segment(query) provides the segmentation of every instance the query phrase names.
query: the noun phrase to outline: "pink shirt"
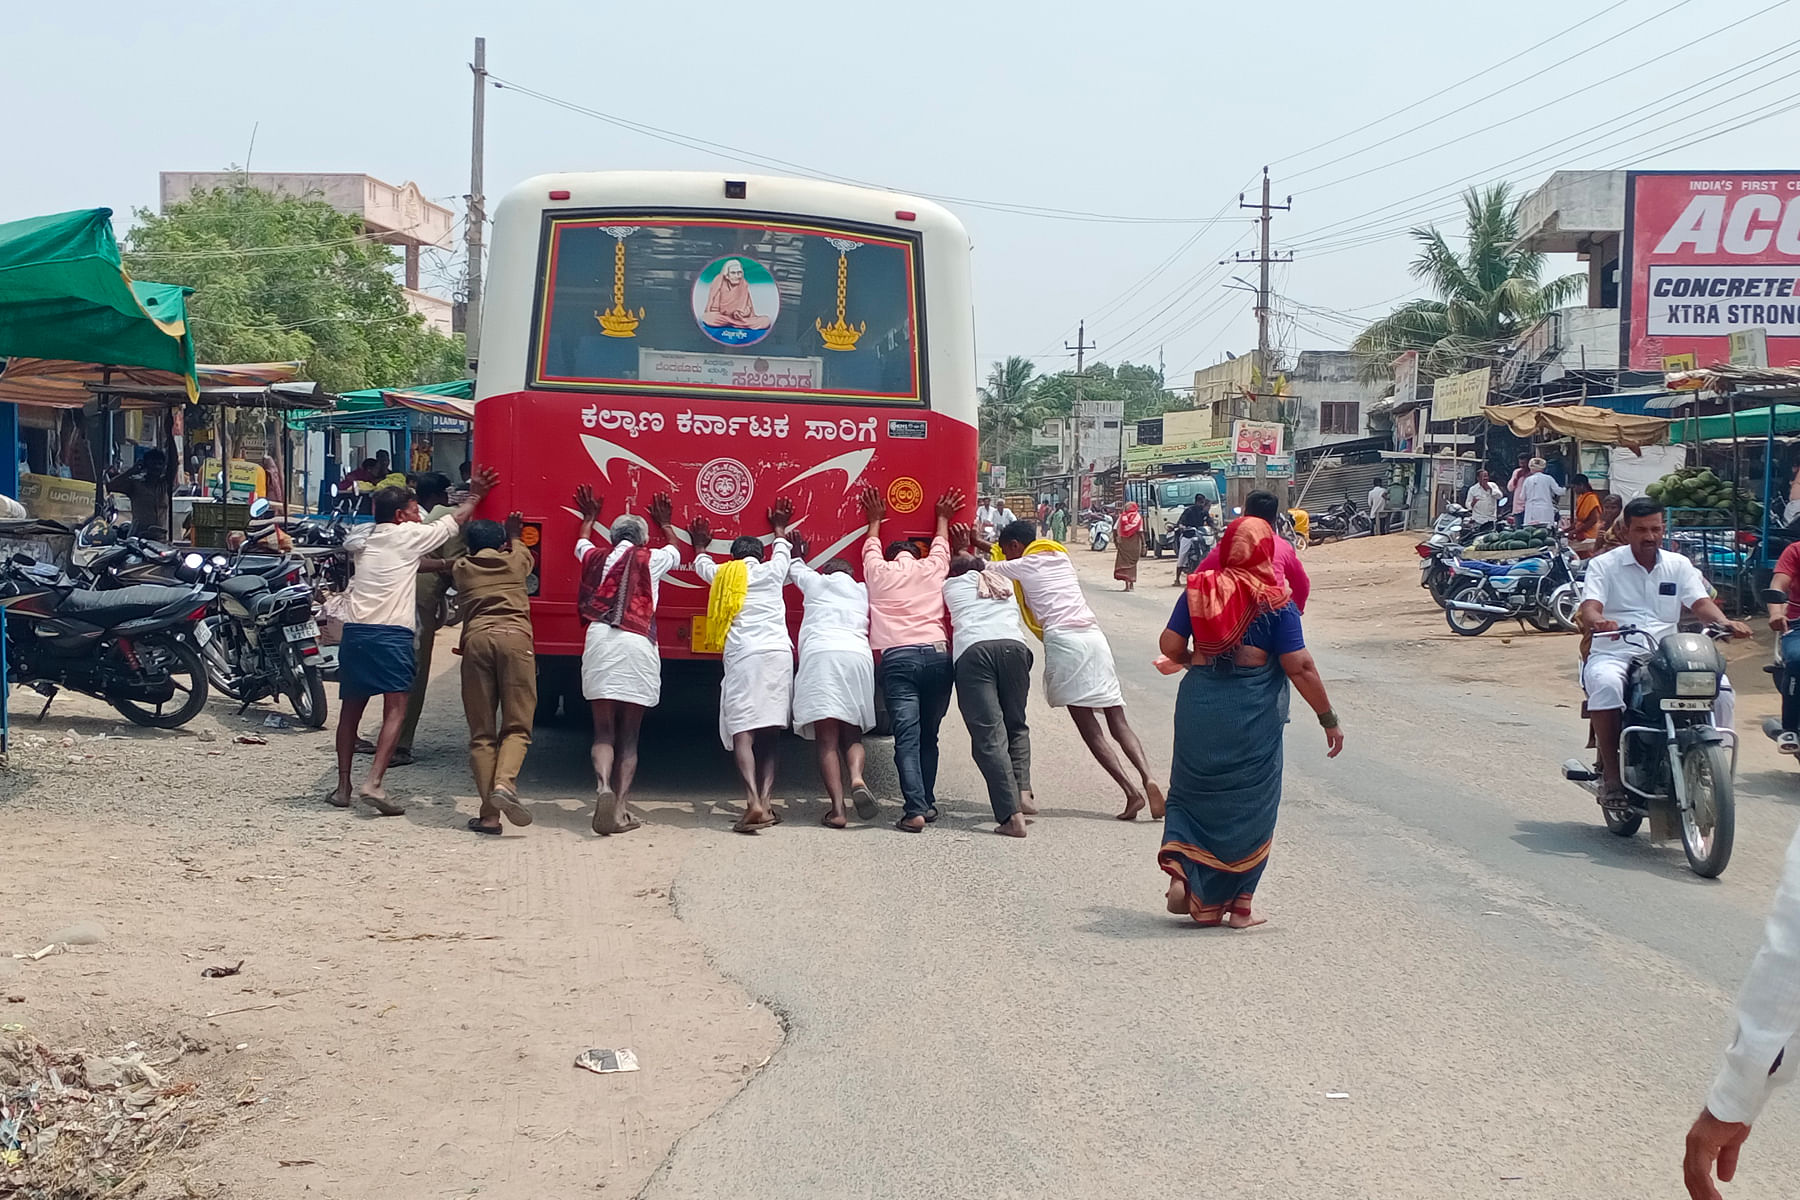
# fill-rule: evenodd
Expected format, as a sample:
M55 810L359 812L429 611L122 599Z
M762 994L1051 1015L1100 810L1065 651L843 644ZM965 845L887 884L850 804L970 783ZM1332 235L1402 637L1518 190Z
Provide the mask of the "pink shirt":
M902 646L942 643L948 641L942 587L948 572L950 558L948 540L943 537L934 537L927 556L920 560L904 554L891 562L885 559L879 538L871 535L863 544L863 574L869 598L869 642L875 652Z
M1085 600L1073 562L1065 552L1040 552L1005 561L989 562L984 569L989 573L1014 581L1022 591L1039 624L1047 632L1098 629L1098 622Z
M1274 540L1273 559L1273 570L1277 578L1289 586L1296 609L1304 614L1310 591L1310 579L1300 562L1298 555L1291 544L1281 537ZM1219 565L1219 549L1216 545L1203 560L1197 570L1215 570Z

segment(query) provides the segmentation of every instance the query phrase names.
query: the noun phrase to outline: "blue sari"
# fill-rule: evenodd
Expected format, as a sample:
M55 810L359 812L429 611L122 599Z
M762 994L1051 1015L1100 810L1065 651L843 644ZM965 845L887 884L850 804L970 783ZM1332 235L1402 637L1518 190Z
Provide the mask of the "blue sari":
M1162 845L1157 856L1161 870L1186 884L1189 916L1200 925L1217 926L1232 915L1250 915L1253 896L1269 859L1282 786L1284 729L1289 707L1289 683L1278 656L1303 648L1297 611L1291 607L1259 617L1243 643L1269 652L1269 661L1258 667L1236 666L1227 655L1189 668L1182 679L1175 710L1174 754ZM1168 627L1185 634L1185 599Z

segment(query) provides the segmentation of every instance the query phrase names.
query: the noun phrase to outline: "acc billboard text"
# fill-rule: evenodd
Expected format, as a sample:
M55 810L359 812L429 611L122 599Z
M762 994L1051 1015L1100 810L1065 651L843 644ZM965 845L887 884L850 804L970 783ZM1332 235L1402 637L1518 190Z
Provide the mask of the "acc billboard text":
M1768 366L1800 365L1800 172L1630 172L1627 177L1624 253L1621 265L1622 350L1628 369L1661 370L1666 359L1691 353L1701 368L1730 361L1730 334L1754 327L1768 330Z

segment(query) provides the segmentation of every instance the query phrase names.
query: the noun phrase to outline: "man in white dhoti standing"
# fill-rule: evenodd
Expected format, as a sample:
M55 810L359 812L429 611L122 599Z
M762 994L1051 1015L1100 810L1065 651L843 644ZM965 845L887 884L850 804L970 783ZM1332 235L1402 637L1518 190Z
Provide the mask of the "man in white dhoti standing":
M1020 519L1001 529L998 545L1006 560L987 564L987 573L1014 581L1021 595L1021 610L1029 628L1043 640L1045 651L1044 680L1050 705L1067 708L1092 755L1125 792L1126 806L1117 819L1131 821L1148 805L1154 818L1163 817L1164 795L1152 780L1143 745L1127 721L1111 649L1082 593L1074 565L1063 545L1038 537L1034 522ZM1135 782L1120 763L1107 737L1108 729L1139 776Z
M756 537L740 536L731 543L731 560L720 565L706 552L696 554L694 569L711 588L702 649L722 649L724 674L721 687L720 730L722 743L731 750L746 791L746 811L733 830L751 834L780 822L771 806L780 737L790 720L793 685L794 657L783 591L791 569L791 546L785 534L792 519L792 503L782 498L767 513L774 537L768 562L762 561L763 545ZM696 548L710 544L710 525L699 518L689 528Z
M795 679L792 721L796 734L816 742L819 770L831 804L821 823L830 828L846 828L846 779L859 819L871 820L878 811L876 799L864 781L865 753L860 737L875 726L873 655L869 640L869 603L866 585L854 579L850 562L832 558L816 571L804 562L806 543L795 535L790 580L804 596L804 613L799 635L799 664Z
M660 580L681 563L672 520L672 503L667 493L654 496L648 511L668 544L655 549L648 548L648 528L642 518L626 515L614 522L609 533L610 550L599 548L592 540L603 506L587 484L575 491L574 503L583 518L574 553L581 566L577 610L586 627L581 672L583 696L590 701L593 723L592 762L596 778L596 803L591 826L602 837L632 831L642 824L626 808L638 761L639 732L645 711L660 702L660 657L653 634Z
M1547 465L1543 458L1532 458L1529 463L1529 473L1520 486L1522 506L1521 523L1525 525L1554 525L1557 520L1556 501L1565 494L1565 490L1545 469Z

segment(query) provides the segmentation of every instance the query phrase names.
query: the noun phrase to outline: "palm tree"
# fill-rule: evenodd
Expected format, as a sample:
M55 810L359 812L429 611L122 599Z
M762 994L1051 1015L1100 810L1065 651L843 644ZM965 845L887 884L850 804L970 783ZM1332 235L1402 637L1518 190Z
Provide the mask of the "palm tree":
M1008 449L1017 435L1027 432L1041 423L1042 415L1036 400L1037 385L1040 381L1032 359L1012 355L1003 362L996 361L992 366L987 384L979 390L979 423L985 457L997 463L1005 463Z
M1435 226L1413 229L1410 235L1421 248L1410 269L1414 277L1429 285L1437 298L1412 300L1364 329L1351 344L1364 379L1387 377L1394 358L1407 350L1419 350L1422 377L1434 378L1494 362L1499 353L1536 320L1575 299L1587 285L1585 272L1540 283L1544 256L1517 248L1518 208L1508 184L1498 183L1483 190L1472 188L1463 195L1467 210L1466 250L1459 255Z

